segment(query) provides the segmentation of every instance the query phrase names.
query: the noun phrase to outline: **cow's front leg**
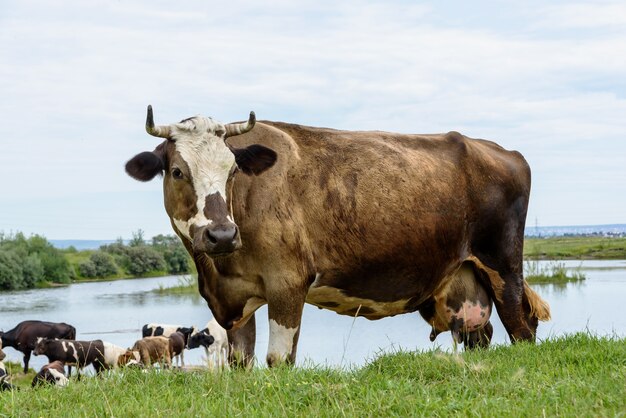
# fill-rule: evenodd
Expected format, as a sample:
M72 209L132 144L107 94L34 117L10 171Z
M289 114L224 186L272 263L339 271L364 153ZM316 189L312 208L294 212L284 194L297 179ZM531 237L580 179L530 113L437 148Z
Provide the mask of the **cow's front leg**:
M31 355L31 351L32 350L28 349L24 352L24 374L26 374L28 373L29 363Z
M268 300L269 338L268 350L266 359L268 366L272 367L282 363L293 364L295 363L302 314L305 301L305 292L294 290L279 292L276 298Z
M228 358L229 364L233 367L239 367L248 368L252 366L254 361L256 334L255 314L253 314L244 326L236 330L228 330L227 333L229 344L229 349ZM218 354L222 357L222 352Z

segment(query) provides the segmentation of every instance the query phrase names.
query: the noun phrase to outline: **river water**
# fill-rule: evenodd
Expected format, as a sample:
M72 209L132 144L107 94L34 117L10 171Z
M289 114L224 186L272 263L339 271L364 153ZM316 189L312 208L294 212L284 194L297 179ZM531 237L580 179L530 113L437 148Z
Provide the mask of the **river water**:
M125 347L131 346L141 335L141 326L151 322L203 326L212 318L205 301L197 295L168 295L153 291L158 288L181 285L181 277L166 277L76 284L66 287L0 293L0 329L7 331L23 320L32 319L69 323L77 327L77 340L101 339ZM432 349L438 347L449 350L454 349L450 333L441 334L433 344L429 340L430 327L418 314L407 314L375 321L338 315L306 304L304 311L297 360L298 365L325 365L335 367L360 366L382 353L398 350ZM587 277L585 281L560 285L533 285L534 289L551 304L552 320L539 326L538 333L539 340L574 332L587 331L599 335L626 337L626 318L621 309L626 291L626 261L617 260L603 261L559 261L570 268L580 269ZM268 343L267 308L257 310L257 364L263 365ZM510 343L496 314L492 318L495 344ZM197 349L185 351L185 364L204 365L204 350ZM37 370L46 363L46 357L33 355L30 366ZM10 348L5 348L7 360L22 361L22 354ZM540 262L543 267L555 262Z

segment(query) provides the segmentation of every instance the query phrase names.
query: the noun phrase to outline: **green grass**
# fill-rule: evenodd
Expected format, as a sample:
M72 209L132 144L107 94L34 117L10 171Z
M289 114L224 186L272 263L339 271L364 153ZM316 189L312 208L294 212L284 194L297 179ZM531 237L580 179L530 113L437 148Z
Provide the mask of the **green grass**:
M194 294L194 295L198 293L197 276L186 275L178 278L177 277L178 285L169 287L165 287L160 284L158 288L152 291L161 294L179 294L183 295Z
M626 259L626 238L588 237L562 237L540 238L525 238L524 251L525 258L540 259Z
M586 278L585 274L581 271L581 267L570 269L566 268L564 263L555 261L553 261L545 265L540 264L539 261L533 260L524 261L524 277L529 283L534 284L548 283L561 284L572 282L577 282L585 280Z
M43 388L34 390L27 388L17 392L0 394L0 414L7 416L116 416L120 417L221 416L356 416L624 416L626 410L626 340L577 334L547 341L538 345L524 344L498 346L490 350L459 354L444 353L436 351L413 353L401 352L380 357L364 367L352 370L339 370L324 368L256 368L251 371L209 372L155 372L128 371L102 378L85 378L80 382L74 381L65 389Z

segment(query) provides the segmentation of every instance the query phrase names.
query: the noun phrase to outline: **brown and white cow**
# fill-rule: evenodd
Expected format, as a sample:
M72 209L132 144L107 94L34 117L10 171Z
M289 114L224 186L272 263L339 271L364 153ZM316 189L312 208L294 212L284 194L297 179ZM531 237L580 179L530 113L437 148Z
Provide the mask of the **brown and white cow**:
M161 366L169 368L171 365L172 353L170 349L170 341L168 337L158 336L151 337L145 337L136 341L130 351L139 353L141 363L147 368L156 362L161 364Z
M46 384L49 384L62 387L67 385L69 382L69 380L65 374L64 369L64 362L57 360L44 365L33 379L31 386L34 387Z
M11 347L23 353L24 355L24 373L28 373L28 367L31 353L34 348L38 338L56 338L75 339L76 335L76 329L71 325L64 323L58 323L35 320L28 320L21 322L14 328L6 332L0 332L0 339L5 347Z
M267 361L270 366L282 361L294 363L304 302L348 315L357 315L372 319L431 309L451 281L455 281L461 265L467 265L473 277L488 293L512 341L534 340L538 321L549 319L549 306L523 281L522 256L524 227L530 190L530 168L520 153L506 150L493 142L465 137L457 132L429 135L411 135L382 132L351 132L266 121L256 124L253 112L247 122L225 125L210 118L198 116L171 125L155 126L150 106L145 128L151 135L166 139L153 151L139 154L125 164L128 175L145 182L162 173L165 207L173 227L196 262L199 278L199 289L219 324L228 330L232 358L250 362L254 352L255 330L254 312L267 303L270 328Z

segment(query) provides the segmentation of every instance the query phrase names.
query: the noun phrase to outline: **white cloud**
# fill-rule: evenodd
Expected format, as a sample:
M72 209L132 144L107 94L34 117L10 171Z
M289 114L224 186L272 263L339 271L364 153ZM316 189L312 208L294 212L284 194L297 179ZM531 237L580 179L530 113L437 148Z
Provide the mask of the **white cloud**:
M543 192L542 186L559 184L560 174L549 167L564 169L577 193L586 192L576 182L598 193L615 178L623 178L624 168L613 158L626 150L619 136L625 131L626 85L622 78L626 70L626 34L620 25L625 7L618 3L587 3L507 9L449 6L435 3L425 6L399 0L390 2L247 2L237 0L215 7L200 1L173 6L170 2L6 2L0 15L0 121L3 127L3 152L0 156L0 177L13 179L2 184L4 194L16 199L150 190L159 194L159 184L138 184L124 176L123 163L136 152L153 148L157 143L143 132L146 104L154 104L157 123L168 123L203 112L225 122L244 119L251 109L261 118L348 129L376 129L407 132L443 132L456 129L471 136L494 139L508 148L522 150L534 168L535 196L530 210L547 223L562 223L557 211L567 212L571 223L625 222L610 208L625 203L607 190L605 209L595 210L596 222L587 218L592 209L572 208L558 196L572 194L571 190ZM599 155L598 160L583 161L588 155ZM584 27L583 35L567 28ZM594 175L603 166L603 175Z

